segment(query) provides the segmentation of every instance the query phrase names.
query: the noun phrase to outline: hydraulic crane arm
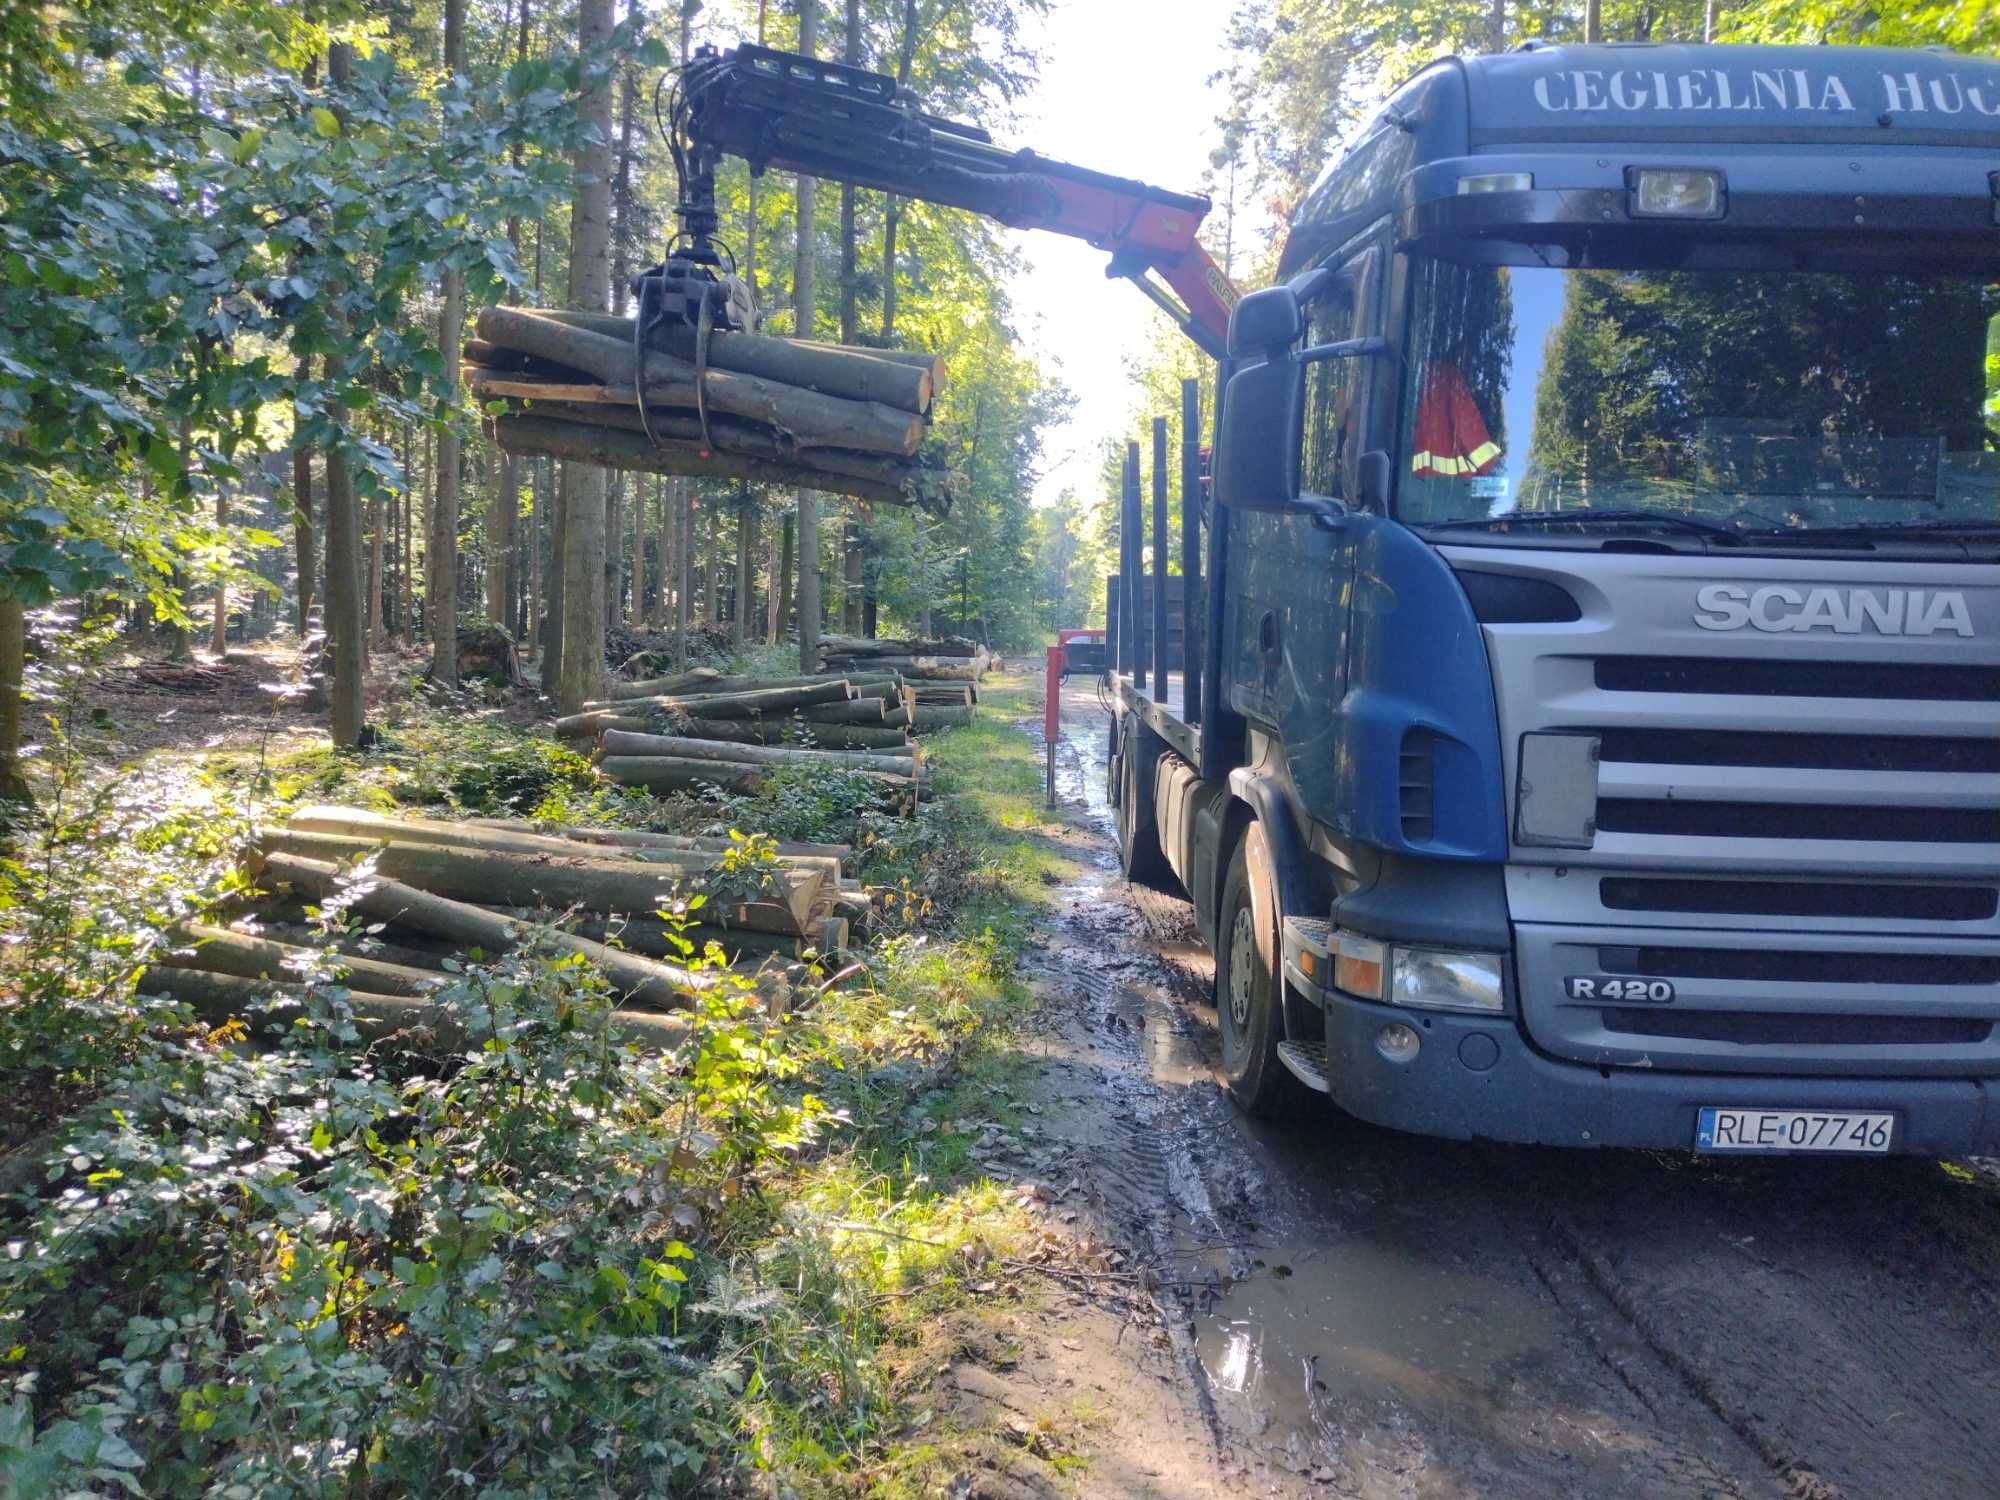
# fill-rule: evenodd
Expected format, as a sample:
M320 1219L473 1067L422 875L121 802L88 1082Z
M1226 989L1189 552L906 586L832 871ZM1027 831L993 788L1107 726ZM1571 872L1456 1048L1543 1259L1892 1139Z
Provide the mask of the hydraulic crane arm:
M1111 253L1107 274L1134 279L1207 353L1220 358L1236 290L1196 238L1211 202L994 144L986 130L924 114L892 77L767 48L743 44L725 53L703 47L678 78L666 127L681 179L681 235L665 270L671 280L675 264L715 265L714 169L724 154L746 159L754 174L774 167L978 212L1013 227L1042 229L1075 237Z

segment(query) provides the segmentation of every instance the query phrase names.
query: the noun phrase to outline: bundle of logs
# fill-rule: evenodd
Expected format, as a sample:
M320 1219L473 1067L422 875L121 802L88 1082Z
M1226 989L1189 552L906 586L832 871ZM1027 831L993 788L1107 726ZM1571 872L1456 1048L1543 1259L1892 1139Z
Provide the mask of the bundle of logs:
M358 1026L371 1036L427 1035L446 1053L479 1043L478 1020L429 999L470 956L491 960L534 941L583 956L603 974L618 1000L608 1023L617 1038L662 1051L686 1033L682 1012L721 980L717 971L688 969L679 938L701 953L714 941L734 969L750 974L767 1013L789 1010L809 956L836 957L865 936L871 902L845 869L852 852L846 845L779 843L775 865L760 872L758 892L744 894L738 876L722 880L732 839L569 827L551 829L493 818L458 823L324 805L306 808L264 835L249 857L260 902L232 927L190 925L148 970L142 990L170 995L217 1022L296 1001L302 973L329 941L306 911L345 895L367 923L364 934L332 941ZM676 923L659 914L699 893L698 923ZM351 880L349 869L363 858L373 863L364 879Z
M915 736L971 722L973 707L965 696L946 704L921 703L913 686L894 670L824 674L784 679L731 678L706 667L667 677L613 682L611 696L555 723L559 738L594 741L598 771L611 781L661 792L757 792L775 767L824 766L853 771L900 799L914 802L925 783L923 758Z
M955 483L947 470L918 454L943 368L937 355L830 345L742 332L712 333L699 348L694 330L664 324L649 330L643 349L635 341L634 320L607 314L495 307L482 313L466 350L470 389L485 401L505 403L490 419L494 440L508 453L551 456L615 469L787 485L945 513Z
M977 702L977 684L994 665L995 658L982 646L958 636L935 639L879 639L832 635L821 637L821 663L824 671L857 674L891 671L909 680L918 707L969 705Z

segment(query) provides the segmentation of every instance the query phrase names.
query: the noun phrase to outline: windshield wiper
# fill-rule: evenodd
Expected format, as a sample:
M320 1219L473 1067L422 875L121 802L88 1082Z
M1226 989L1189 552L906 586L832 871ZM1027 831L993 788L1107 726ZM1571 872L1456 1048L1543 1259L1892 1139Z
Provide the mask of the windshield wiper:
M1676 513L1635 508L1583 509L1572 511L1531 511L1484 518L1460 518L1424 523L1426 529L1448 529L1545 528L1565 526L1616 525L1643 525L1710 537L1737 538L1744 534L1733 526Z
M1801 528L1775 528L1735 532L1738 537L1761 539L1773 537L1857 539L1914 534L1943 535L1961 534L1981 536L2000 535L2000 519L1969 518L1865 523L1855 523L1837 526Z

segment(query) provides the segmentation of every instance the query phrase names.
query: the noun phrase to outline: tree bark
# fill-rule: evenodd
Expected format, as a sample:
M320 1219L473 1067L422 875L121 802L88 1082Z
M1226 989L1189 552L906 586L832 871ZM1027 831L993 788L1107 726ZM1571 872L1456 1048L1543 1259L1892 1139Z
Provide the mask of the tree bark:
M564 465L562 603L557 681L559 704L569 711L599 693L604 673L604 565L606 553L606 486L604 470L593 465ZM569 302L591 312L605 310L608 289L611 176L612 98L609 76L597 80L584 91L579 110L584 124L594 128L596 140L578 147L575 163L576 185L572 209ZM595 59L605 52L614 26L614 0L579 0L579 51Z
M518 457L503 452L500 459L500 482L497 496L490 500L487 513L486 612L492 622L511 632L515 542L520 498Z
M295 565L297 573L298 631L302 643L309 632L315 591L317 551L313 517L312 449L295 438L293 452L293 500L295 512ZM295 377L302 384L310 380L310 358L299 361ZM303 425L295 409L294 414L294 433Z
M222 928L193 924L175 933L175 946L159 961L166 966L255 979L296 980L297 970L289 967L308 955L312 950ZM355 955L340 955L338 961L353 989L384 995L420 996L448 982L448 975Z
M600 753L603 758L661 756L762 765L797 766L828 765L901 776L914 774L914 758L868 752L812 748L795 745L765 745L736 740L711 740L608 729L599 739Z
M665 695L629 701L632 712L668 712L706 718L734 718L786 712L795 708L821 703L849 701L855 694L843 678L804 685L753 689L733 692L675 696Z
M818 543L818 496L815 490L801 489L797 499L798 547L798 595L796 615L801 671L816 670L821 619ZM815 331L815 182L803 174L798 178L796 202L796 252L794 286L794 330L799 337L811 340ZM800 0L799 52L808 58L816 55L818 0Z
M885 203L882 276L883 280L882 335L885 343L892 341L895 334L897 311L896 253L901 201L891 194ZM909 84L918 37L918 0L905 0L896 74L898 85L905 88Z
M382 921L475 948L490 956L506 953L539 934L552 946L580 954L598 967L621 998L637 999L666 1008L681 1008L689 995L709 986L713 982L678 968L633 956L562 932L540 929L482 910L478 905L441 896L395 879L379 875L357 887L353 908ZM264 886L280 883L314 901L325 901L340 889L340 867L334 863L285 853L263 855L255 872ZM508 904L534 905L533 901Z
M775 643L780 637L780 619L783 599L780 577L780 538L784 525L771 528L768 541L767 576L765 595L765 618L763 640Z
M702 795L711 787L733 794L754 794L762 789L775 768L741 763L660 756L606 758L598 764L600 774L621 785L641 787L654 791L686 792ZM852 771L851 775L864 776L888 790L908 792L918 785L914 777L886 775L870 771Z
M912 713L912 732L920 734L951 727L962 727L972 723L974 711L971 706L951 706L919 704Z
M1587 44L1597 44L1603 41L1601 10L1601 0L1586 0L1585 11L1585 35L1584 39Z
M641 681L613 681L609 687L609 700L614 702L652 697L674 697L704 690L721 679L721 674L713 668L700 668L684 673Z
M839 447L910 456L921 440L924 425L919 414L878 401L859 401L825 394L806 386L731 371L710 369L702 395L709 411L741 417L787 433L799 445ZM602 399L636 406L640 362L630 342L520 309L488 308L478 319L479 335L489 343L594 376L605 388ZM697 405L695 366L665 352L647 350L642 364L648 404L693 411ZM517 371L486 374L481 385L500 394L519 394L557 400L592 398L571 390L572 383ZM893 368L883 361L867 361L883 369Z
M928 412L939 385L940 357L922 352L872 348L847 343L831 344L750 332L712 333L707 353L710 368L811 389L848 400L878 403L918 415ZM552 309L537 311L540 318L612 339L629 351L633 341L633 322L625 316ZM648 331L646 347L652 352L691 367L695 356L695 334L682 326L669 324ZM508 360L510 367L532 368L532 359L501 340L483 336L470 342L468 350L484 359Z
M739 489L736 510L735 570L731 617L731 641L734 648L740 651L746 643L749 628L750 598L752 591L752 499L748 485L744 484Z
M691 483L684 477L674 480L676 493L675 506L676 549L675 556L676 595L675 600L675 661L678 668L686 669L690 656L690 641L694 513Z
M783 517L780 567L778 612L779 628L776 638L781 639L791 628L794 609L793 581L796 538L796 513ZM811 671L814 666L808 665L805 670Z
M635 474L631 481L631 548L629 594L625 621L629 630L636 632L643 627L645 620L644 594L646 578L645 548L646 538L646 488L643 476Z
M504 853L396 839L383 841L277 829L266 834L263 843L269 850L311 858L372 857L379 875L454 902L651 914L679 894L679 887L704 872L719 856L654 852L651 864L608 850L572 855ZM770 895L753 901L713 900L703 909L727 923L766 931L801 932L826 881L822 870L781 867Z
M0 830L10 821L7 804L32 805L33 797L24 772L21 757L26 645L25 609L21 600L0 592Z
M367 1044L395 1051L426 1052L457 1056L490 1038L490 1019L478 1012L411 997L351 991L344 1000ZM216 1025L283 1004L288 1022L303 988L205 971L163 967L149 968L138 986L142 992L168 995L188 1005L202 1019ZM633 1045L646 1052L664 1053L683 1043L691 1032L687 1019L620 1009L605 1017L605 1030L615 1045ZM421 1033L430 1039L420 1048L413 1039Z
M494 420L495 437L503 451L562 457L567 471L590 465L634 471L784 485L810 482L877 503L906 506L912 502L900 479L867 479L773 459L716 451L704 455L694 447L655 445L638 433L543 417L507 415Z
M431 581L432 679L446 686L457 685L458 539L460 496L461 442L454 409L439 437L437 502L433 514ZM444 360L444 396L453 409L458 401L465 306L462 272L448 269L444 275L441 343ZM465 0L444 0L444 67L448 81L465 71Z

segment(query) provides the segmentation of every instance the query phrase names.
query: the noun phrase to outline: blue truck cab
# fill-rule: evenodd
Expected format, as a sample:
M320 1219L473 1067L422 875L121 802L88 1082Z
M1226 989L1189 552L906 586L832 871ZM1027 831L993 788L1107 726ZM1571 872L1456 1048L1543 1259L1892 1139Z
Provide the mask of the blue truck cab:
M1204 593L1181 689L1119 652L1110 781L1128 873L1185 888L1215 960L1224 1081L1245 1109L1289 1107L1310 1090L1364 1121L1451 1138L1728 1151L1971 1152L2000 1146L2000 63L1929 51L1616 45L1542 48L1433 64L1399 89L1296 209L1276 284L1237 305L1218 385L1211 501L1202 518Z

